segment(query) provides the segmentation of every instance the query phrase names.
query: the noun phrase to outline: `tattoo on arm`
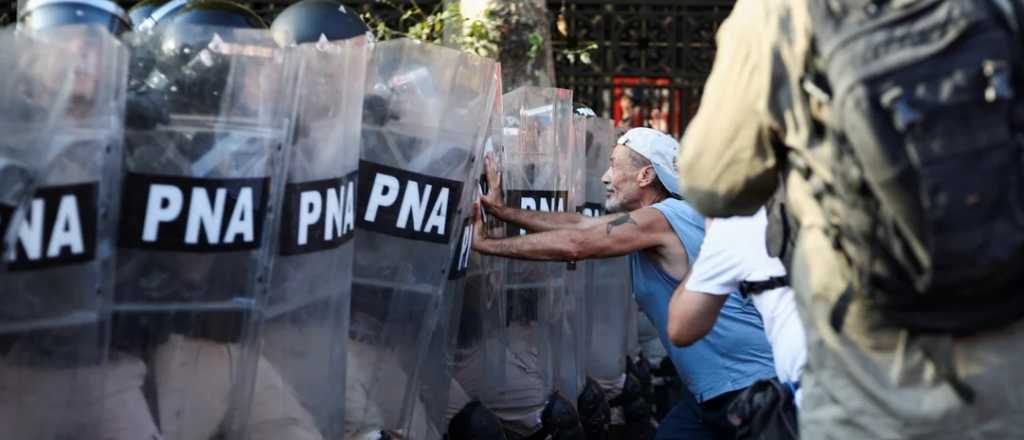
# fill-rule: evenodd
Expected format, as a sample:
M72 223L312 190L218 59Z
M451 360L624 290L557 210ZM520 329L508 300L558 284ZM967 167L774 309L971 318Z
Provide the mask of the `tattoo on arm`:
M637 223L631 218L630 214L627 213L609 222L606 226L606 234L609 235L615 227L630 223L636 225Z

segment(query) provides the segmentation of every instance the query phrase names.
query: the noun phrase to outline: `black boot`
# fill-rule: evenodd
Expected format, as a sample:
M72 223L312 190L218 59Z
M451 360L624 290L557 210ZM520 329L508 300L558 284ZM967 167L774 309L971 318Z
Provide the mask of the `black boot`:
M607 397L596 381L588 377L584 388L578 400L578 407L581 421L587 440L608 440L609 426L611 419L611 412Z
M664 419L676 404L687 395L683 388L683 384L670 358L666 356L659 364L658 367L651 370L653 378L654 392L655 397L654 404L655 408L654 413L657 420Z
M472 401L456 414L449 423L446 438L452 440L506 440L501 421L497 416L478 401Z
M578 414L569 400L556 391L551 396L541 415L541 420L544 431L549 434L551 440L585 440L584 432L580 423L580 419Z
M643 397L642 386L634 374L630 373L626 378L621 394L609 402L612 407L623 407L626 424L623 438L633 440L646 440L653 439L656 431L656 426L650 404Z
M643 399L647 402L651 404L655 402L652 370L650 362L642 352L638 356L636 362L630 362L627 356L627 374L633 374L638 382Z

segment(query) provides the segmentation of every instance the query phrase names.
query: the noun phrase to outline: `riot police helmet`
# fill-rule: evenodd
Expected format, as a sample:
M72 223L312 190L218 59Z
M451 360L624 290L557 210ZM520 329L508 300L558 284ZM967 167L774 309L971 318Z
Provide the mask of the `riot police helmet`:
M61 26L76 25L94 25L103 27L113 34L118 35L132 28L128 14L115 2L108 0L29 0L19 12L19 28L34 31L46 30Z
M179 79L186 77L194 77L189 81L202 80L202 76L214 71L218 60L214 54L203 50L221 33L220 29L265 29L266 25L262 19L252 11L244 6L227 0L201 0L188 2L182 6L175 6L183 0L173 0L154 11L147 20L155 26L154 31L159 41L156 67L166 74L178 73Z
M290 6L280 13L271 25L271 30L277 43L283 46L319 41L322 37L332 41L343 40L369 34L369 29L360 17L352 10L333 0L303 0Z
M262 29L267 27L264 21L251 10L240 4L226 0L200 0L196 1L182 0L172 0L154 9L144 21L136 25L137 30L147 31L159 26L184 24L200 26L235 28L249 28Z
M144 0L132 6L127 12L135 29L138 29L153 13L167 2L167 0Z

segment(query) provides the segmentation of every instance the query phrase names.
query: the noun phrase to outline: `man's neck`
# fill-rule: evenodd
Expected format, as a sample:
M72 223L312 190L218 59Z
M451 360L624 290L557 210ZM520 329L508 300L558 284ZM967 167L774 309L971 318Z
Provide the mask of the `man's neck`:
M644 193L641 197L640 207L645 208L651 206L664 200L668 198L668 196L661 192L652 191Z

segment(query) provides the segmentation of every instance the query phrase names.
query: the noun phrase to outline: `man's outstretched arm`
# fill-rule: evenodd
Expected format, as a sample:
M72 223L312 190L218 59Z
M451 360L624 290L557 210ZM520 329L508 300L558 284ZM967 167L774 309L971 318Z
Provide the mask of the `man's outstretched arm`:
M586 229L612 220L612 218L605 219L589 217L573 212L545 212L528 210L505 206L502 183L502 179L493 156L484 156L486 175L489 191L480 197L480 202L483 208L490 214L505 222L514 224L531 232L542 232L563 229Z
M620 256L636 251L660 246L673 231L664 216L654 208L644 208L630 213L593 218L595 224L583 229L562 229L509 238L497 239L489 237L479 225L479 214L477 214L477 226L473 244L474 250L486 254L523 259L565 261L577 261L592 258L600 258Z
M491 204L487 199L481 198L487 212L503 221L514 224L532 232L542 232L566 229L584 230L610 222L620 215L609 215L598 217L589 217L578 213L568 212L546 212L521 209Z

